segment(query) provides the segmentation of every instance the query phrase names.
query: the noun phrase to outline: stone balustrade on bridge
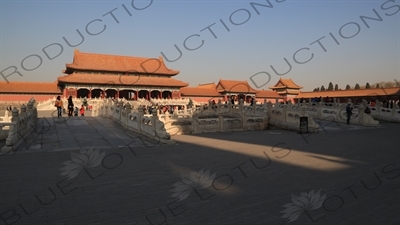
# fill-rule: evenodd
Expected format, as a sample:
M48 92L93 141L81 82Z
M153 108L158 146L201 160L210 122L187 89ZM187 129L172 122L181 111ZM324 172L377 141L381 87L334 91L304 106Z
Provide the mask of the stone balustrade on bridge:
M307 114L315 118L325 120L331 120L339 122L345 123L347 119L346 107L349 103L353 109L351 117L351 123L363 125L368 126L375 126L379 125L379 121L376 120L382 120L392 122L400 122L400 110L397 104L392 107L394 108L389 108L383 107L382 102L377 101L374 106L368 105L364 99L360 105L354 105L349 98L349 102L347 104L343 103L325 103L321 102L317 103L307 103L289 104L292 110L298 111L303 108L305 108ZM368 107L371 111L370 113L366 113L365 110Z
M6 153L15 150L19 143L31 133L34 129L36 120L38 115L37 112L36 103L35 99L31 99L27 104L28 105L22 104L20 112L15 106L12 110L11 120L9 122L3 121L0 122L0 128L1 126L0 135L0 140L5 140L6 144L1 150L1 153ZM5 119L5 115L2 119Z
M139 106L136 112L132 112L132 107L128 101L124 106L123 100L118 102L109 100L104 100L104 101L95 103L93 106L92 116L105 116L111 118L115 121L119 123L128 129L145 135L154 139L162 141L166 141L170 140L170 134L166 131L163 123L159 119L156 111L154 111L152 115L144 115L144 107Z

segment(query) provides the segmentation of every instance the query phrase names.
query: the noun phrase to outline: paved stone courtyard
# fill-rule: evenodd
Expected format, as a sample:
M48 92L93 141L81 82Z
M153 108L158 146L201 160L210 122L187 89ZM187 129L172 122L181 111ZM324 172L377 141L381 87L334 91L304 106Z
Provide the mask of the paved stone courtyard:
M97 117L73 117L67 120L47 116L38 120L36 130L23 142L15 153L0 156L0 224L200 224L216 225L231 224L278 224L300 224L400 224L400 139L400 124L386 123L376 128L321 122L326 132L300 135L295 132L276 130L234 132L173 136L174 144L163 144L123 129L120 125L107 118Z

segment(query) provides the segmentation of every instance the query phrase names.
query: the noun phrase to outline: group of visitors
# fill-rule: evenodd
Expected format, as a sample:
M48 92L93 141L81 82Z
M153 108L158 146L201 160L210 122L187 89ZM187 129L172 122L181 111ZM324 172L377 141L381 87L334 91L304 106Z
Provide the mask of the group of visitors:
M165 114L167 111L169 114L173 114L175 110L183 110L183 106L171 105L162 105L154 104L156 105L147 106L143 105L142 107L144 108L144 114L151 114L155 111L158 111L158 114Z
M77 108L79 107L74 107L74 102L73 104L72 96L69 96L67 106L68 111L68 115L69 117L74 116L78 116L78 110L81 116L84 116L85 110L84 106L82 104L80 109ZM62 101L60 96L57 96L56 100L54 105L57 109L58 118L62 117L62 112L64 108L63 101Z

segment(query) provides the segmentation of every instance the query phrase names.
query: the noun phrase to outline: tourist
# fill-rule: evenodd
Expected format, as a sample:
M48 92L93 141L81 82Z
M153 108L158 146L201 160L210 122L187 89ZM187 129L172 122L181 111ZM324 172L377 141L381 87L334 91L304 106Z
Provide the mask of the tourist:
M255 100L253 96L251 100L250 107L251 105L252 107L255 102Z
M60 96L57 96L56 101L54 106L57 108L58 118L62 117L62 113L63 103Z
M68 116L71 117L73 113L74 106L72 98L72 96L69 96L68 101L68 107L67 105L68 109Z
M349 103L346 108L347 120L347 124L350 125L350 118L352 114L352 108Z
M75 107L74 116L78 116L79 109L77 108L79 107Z
M367 106L364 111L364 113L369 114L371 114L371 111L369 107Z
M81 105L80 112L81 116L84 116L85 110L83 105Z
M162 112L164 115L167 110L167 107L165 106L163 106L162 111Z

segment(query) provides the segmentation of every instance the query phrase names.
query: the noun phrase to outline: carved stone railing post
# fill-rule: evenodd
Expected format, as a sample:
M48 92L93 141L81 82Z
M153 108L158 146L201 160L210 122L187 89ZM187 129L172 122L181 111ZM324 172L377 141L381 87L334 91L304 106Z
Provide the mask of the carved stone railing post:
M18 122L19 115L19 111L15 106L14 109L12 111L12 115L11 122Z
M222 115L218 115L218 129L219 131L223 131L224 129L224 117Z
M240 99L239 102L239 112L242 113L243 113L243 109L244 103L243 99Z
M391 117L395 118L394 117L396 116L396 112L398 108L398 105L395 103L394 103L392 108L391 109Z
M284 122L287 122L287 114L288 108L287 110L287 105L283 105L282 110L282 118Z
M21 113L19 115L20 126L18 132L18 139L23 137L27 131L27 125L28 121L27 119L27 115L26 110L27 112L27 108L24 103L21 107Z
M121 99L118 103L117 101L118 114L117 112L117 121L121 121L122 115L123 106L123 102Z
M33 102L30 100L27 105L27 111L28 113L32 113L33 111Z
M22 117L20 116L25 117L26 116L27 108L24 103L21 107L21 112L19 116Z
M157 125L158 116L156 111L152 111L151 121L152 129L153 127L155 137L159 137L158 132L157 126L156 123ZM169 114L168 111L168 109L165 114L166 118L168 116L167 113Z
M266 106L267 110L267 114L268 118L271 118L272 109L272 105L273 106L271 102L269 102L271 101L267 102Z
M132 107L130 103L129 102L125 105L126 109L125 108L127 115L128 117L128 114L132 112Z
M6 146L5 146L1 149L1 153L5 153L9 152L13 150L13 147L18 141L20 127L19 124L19 112L17 108L15 106L12 110L12 114L11 123L9 126L9 129L8 136L6 139Z
M222 113L221 106L222 106L221 99L218 100L217 108L217 112L218 114Z
M165 115L164 119L165 123L169 122L170 118L170 115L168 111L165 113ZM154 116L154 111L153 114ZM175 111L174 112L175 114Z
M143 124L142 119L144 115L144 108L140 105L138 108L138 119L137 117L138 121L138 127L139 131L142 131L142 128Z
M289 100L287 105L287 109L290 111L292 111L293 104L292 104L290 100Z
M306 107L304 104L302 107L301 105L301 110L300 115L303 117L307 116L306 113Z
M376 114L378 117L381 113L382 102L381 102L378 100L376 100Z

